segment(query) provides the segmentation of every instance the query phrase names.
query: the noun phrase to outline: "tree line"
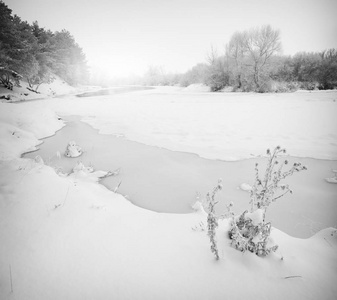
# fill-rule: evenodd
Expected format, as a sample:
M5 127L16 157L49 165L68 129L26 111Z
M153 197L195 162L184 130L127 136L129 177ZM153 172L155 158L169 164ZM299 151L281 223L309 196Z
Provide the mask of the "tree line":
M160 66L151 66L143 76L120 79L113 81L106 77L89 79L89 72L85 55L69 31L65 30L53 32L40 27L37 21L30 24L22 20L16 15L12 15L12 11L4 2L0 0L0 84L10 88L23 77L28 83L30 89L36 91L41 84L52 82L54 73L71 85L81 83L102 84L107 86L115 84L170 85L177 85L186 86L197 83L202 83L210 87L210 91L220 91L226 89L233 91L278 92L293 91L297 89L332 89L337 88L337 49L330 49L319 52L301 52L291 56L281 55L281 46L280 32L267 25L243 31L236 31L220 53L212 46L207 54L205 62L197 64L185 73L168 73Z
M71 85L88 82L89 77L89 73L85 55L69 31L65 30L53 32L40 27L37 21L30 24L16 15L12 15L12 10L1 0L0 1L0 83L10 88L10 77L26 79L31 90L37 91L38 87L43 83L49 83L54 79L53 74L57 75Z
M235 32L231 37L222 54L221 54L212 46L206 57L206 62L197 64L184 74L167 74L160 68L151 67L148 71L140 80L143 84L158 85L177 85L186 86L196 83L203 83L210 87L211 91L219 91L227 88L232 91L277 92L286 92L301 89L313 90L318 89L332 89L337 88L337 49L330 49L319 52L299 52L292 56L280 55L282 47L279 30L275 30L269 24L258 28Z

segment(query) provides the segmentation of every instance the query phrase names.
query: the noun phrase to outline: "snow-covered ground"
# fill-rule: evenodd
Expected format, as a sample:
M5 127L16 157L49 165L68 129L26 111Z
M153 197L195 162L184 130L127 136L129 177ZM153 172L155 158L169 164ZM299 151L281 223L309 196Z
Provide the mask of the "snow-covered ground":
M247 158L264 153L266 149L278 145L284 147L294 156L327 159L337 159L337 92L301 92L281 94L209 93L201 93L183 92L178 88L160 88L153 90L121 94L113 96L103 96L95 98L66 98L35 103L35 107L41 108L45 107L53 110L62 115L83 115L83 120L104 133L123 135L132 140L173 150L196 153L203 157L215 159L236 160Z
M214 261L205 229L206 217L202 210L189 214L168 214L151 212L135 206L121 196L82 176L61 177L40 161L20 158L20 154L37 146L39 138L51 135L64 125L58 115L78 115L101 132L123 135L129 139L165 148L196 153L207 158L239 159L262 154L268 148L280 144L295 156L332 159L337 159L337 119L337 92L279 94L271 95L241 94L217 94L184 92L167 88L119 95L87 98L67 97L20 103L0 103L0 165L0 299L243 299L335 299L337 274L337 229L327 228L308 239L298 239L287 235L276 228L272 229L272 237L279 246L278 252L262 259L251 253L241 253L229 246L227 232L228 220L221 220L217 238L221 261Z

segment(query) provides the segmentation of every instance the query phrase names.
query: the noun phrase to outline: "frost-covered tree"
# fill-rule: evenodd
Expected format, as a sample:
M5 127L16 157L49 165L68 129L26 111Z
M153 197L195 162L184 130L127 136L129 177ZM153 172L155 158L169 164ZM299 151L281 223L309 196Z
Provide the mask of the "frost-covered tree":
M52 78L52 74L58 75L70 84L76 84L80 82L85 82L88 78L89 73L85 56L82 50L68 31L64 30L55 33L40 27L36 21L31 25L16 15L12 16L12 10L1 0L0 1L0 67L11 70L20 74L26 79L32 88L35 84L35 90L42 82L49 82Z
M319 88L322 89L332 89L337 87L337 50L335 49L329 49L320 53L321 59L321 64L320 62L319 70L318 81L320 85Z
M262 91L263 85L266 80L267 76L265 70L269 63L272 56L277 53L281 50L280 31L274 29L269 25L264 25L264 26L246 31L243 34L243 46L245 50L248 54L250 61L250 70L253 77L253 81L255 85L256 91Z
M234 63L232 69L232 73L234 78L235 84L240 90L242 86L242 78L243 80L245 66L244 61L246 57L247 53L247 51L244 44L244 37L243 33L239 32L235 32L232 36L226 48L226 56L235 62Z
M210 87L211 91L218 91L222 89L227 85L229 81L229 77L228 73L226 69L225 59L223 56L219 56L217 50L212 46L210 50L207 54L206 61L207 59L208 67L206 79L206 84Z

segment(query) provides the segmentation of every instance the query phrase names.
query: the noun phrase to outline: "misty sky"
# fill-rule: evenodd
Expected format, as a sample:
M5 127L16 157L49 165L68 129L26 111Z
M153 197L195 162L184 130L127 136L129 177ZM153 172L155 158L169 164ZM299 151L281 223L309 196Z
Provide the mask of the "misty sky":
M40 26L55 31L65 29L69 30L86 54L89 65L109 70L111 75L142 74L150 65L163 66L167 72L186 71L198 62L205 62L206 53L213 44L220 54L224 50L224 46L235 31L248 29L252 27L269 24L276 29L280 29L284 54L293 54L299 51L319 51L329 48L337 48L337 0L174 0L12 0L3 0L14 13L30 23L37 19Z

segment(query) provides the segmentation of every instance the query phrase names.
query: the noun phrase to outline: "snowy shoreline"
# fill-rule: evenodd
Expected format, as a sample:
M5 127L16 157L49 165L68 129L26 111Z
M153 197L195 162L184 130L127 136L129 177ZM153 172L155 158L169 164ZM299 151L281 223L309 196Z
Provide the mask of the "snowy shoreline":
M203 199L220 177L224 181L224 191L219 199L217 210L220 214L226 210L226 205L233 200L236 212L243 210L248 206L249 195L240 191L239 186L243 183L253 183L255 162L262 166L266 163L266 159L262 157L230 162L206 159L193 154L165 149L146 145L108 135L101 135L89 125L80 121L80 116L62 117L67 125L53 137L49 137L39 146L40 150L25 154L24 157L33 159L39 154L50 166L67 173L71 172L77 162L81 162L86 166L92 165L95 169L110 171L121 168L121 176L105 178L101 183L112 191L122 181L119 193L127 196L129 200L136 205L154 211L168 213L191 213L197 192ZM336 217L334 213L334 195L337 196L337 191L334 186L325 182L324 178L330 176L331 170L337 167L337 161L298 158L288 155L283 158L291 162L300 162L310 170L305 174L299 174L288 180L288 184L293 188L295 194L284 198L278 204L278 210L271 208L270 214L276 227L293 236L303 238L311 236L320 229L335 225ZM63 152L69 140L75 140L84 152L79 158L68 159L63 156L59 157L54 154ZM291 202L292 211L288 216L288 220L284 223L284 216L277 213L277 210L286 211ZM318 218L312 208L317 206L316 199L324 205ZM311 185L308 193L307 185Z
M113 119L131 106L131 113L126 115L135 129L139 120L132 119L140 105L119 107L124 99L137 97L146 98L144 93L120 96L113 102L103 98L93 105L93 100L77 102L68 98L50 99L17 105L1 103L0 152L0 226L0 299L106 299L110 298L123 299L242 299L248 295L252 298L279 299L334 299L337 292L336 286L337 274L335 269L337 240L336 228L327 228L307 239L294 238L273 227L272 237L279 246L279 250L265 259L248 252L243 254L228 245L228 220L220 221L218 243L221 260L216 263L209 249L207 233L201 224L205 222L207 216L201 211L185 215L157 213L136 207L124 198L95 183L82 178L58 176L52 168L37 161L20 158L21 154L29 149L34 149L41 138L52 135L64 125L57 115L79 114L88 117L94 115L98 118L111 116L108 126L101 126L101 132L109 131L109 126L120 124L115 133L125 126L125 120ZM105 107L106 114L97 110L98 103L111 106ZM145 112L154 103L148 103L139 113ZM144 122L153 114L153 110L144 116ZM148 131L147 122L141 129ZM164 109L169 106L165 100ZM241 289L244 281L246 289Z

